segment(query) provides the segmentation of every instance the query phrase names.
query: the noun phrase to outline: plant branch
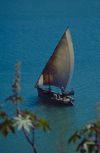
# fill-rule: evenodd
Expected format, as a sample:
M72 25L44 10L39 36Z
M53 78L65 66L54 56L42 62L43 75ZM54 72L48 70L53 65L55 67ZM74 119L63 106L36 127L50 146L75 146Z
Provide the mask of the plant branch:
M32 143L29 139L27 134L24 128L22 128L27 140L33 148L34 153L37 153L35 147L34 143Z

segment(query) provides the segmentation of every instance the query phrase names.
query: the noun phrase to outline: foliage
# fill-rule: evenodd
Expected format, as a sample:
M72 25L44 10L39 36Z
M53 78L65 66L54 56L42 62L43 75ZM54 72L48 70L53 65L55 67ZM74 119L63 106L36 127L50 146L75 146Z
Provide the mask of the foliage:
M13 123L12 119L5 119L4 122L0 123L0 131L5 138L9 132L10 130L10 132L15 133L15 130L13 126Z
M15 132L15 128L17 125L18 129L18 130L22 129L25 135L28 142L29 142L33 149L34 153L36 153L36 149L34 143L34 131L40 127L41 127L44 132L48 129L49 130L51 130L49 123L43 118L41 117L37 117L37 115L30 110L26 109L27 110L20 110L19 105L20 103L24 101L23 97L20 96L19 93L21 89L20 86L20 62L18 62L15 66L16 71L14 80L12 86L13 90L13 94L6 99L6 102L11 102L15 107L17 111L17 113L12 117L6 112L4 111L4 107L3 103L0 107L0 131L2 135L6 138L9 133L10 132L14 134ZM98 116L97 121L92 121L90 122L86 125L79 131L78 130L72 135L68 141L68 144L72 143L71 142L75 143L78 139L78 145L76 149L77 152L84 153L86 152L91 153L99 153L100 151L100 119L99 108L97 104L97 108ZM29 138L27 134L27 132L29 132L31 131L33 135L33 137L32 142ZM61 152L62 150L62 145L61 147ZM31 129L33 130L30 130Z
M42 127L42 129L45 133L46 129L51 130L49 123L46 121L44 120L46 119L39 117L38 119L37 115L29 110L26 109L25 111L19 109L19 105L24 99L20 96L19 95L20 89L21 91L20 86L20 64L22 63L18 62L15 66L15 70L16 70L15 76L12 86L13 90L11 91L13 91L13 95L9 96L6 100L6 102L12 102L15 107L17 111L17 113L12 117L3 110L4 105L1 105L0 108L0 130L1 134L5 137L7 137L8 133L11 132L14 134L15 132L15 126L19 127L18 128L18 130L22 129L25 135L27 140L33 148L33 151L36 153L36 150L33 139L31 142L27 134L28 131L29 133L31 128L33 132L34 135L34 130L40 127Z
M86 152L91 153L95 152L93 153L99 153L100 149L100 123L98 118L97 121L92 121L90 122L81 129L79 133L77 130L68 141L68 143L72 143L71 142L75 143L77 139L80 141L80 142L77 147L76 150L78 152L84 153Z
M47 128L48 129L50 130L50 127L48 122L44 120L46 119L43 118L39 118L38 123L36 127L37 128L39 128L41 126L43 131L45 132Z

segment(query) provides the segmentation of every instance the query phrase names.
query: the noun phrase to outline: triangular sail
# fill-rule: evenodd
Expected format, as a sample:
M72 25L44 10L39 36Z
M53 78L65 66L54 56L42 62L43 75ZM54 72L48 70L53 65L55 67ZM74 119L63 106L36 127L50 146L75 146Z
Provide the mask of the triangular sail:
M70 34L69 29L69 27L65 32L63 36L55 49L51 57L47 63L37 82L35 86L36 88L39 85L52 85L60 88L64 87L67 90L72 76L74 64L74 56L73 47Z

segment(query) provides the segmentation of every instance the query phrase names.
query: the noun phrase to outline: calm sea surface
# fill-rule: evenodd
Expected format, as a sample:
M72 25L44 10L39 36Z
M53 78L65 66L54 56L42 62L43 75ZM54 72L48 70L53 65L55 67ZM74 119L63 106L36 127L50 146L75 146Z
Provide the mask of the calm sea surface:
M71 144L70 146L67 145L67 141L73 133L91 120L96 119L97 115L96 110L96 102L100 101L100 0L86 0L82 1L78 0L49 0L51 1L44 0L40 1L32 0L0 0L0 104L4 103L6 104L5 107L6 110L10 109L10 104L5 103L5 99L12 94L11 86L14 75L14 66L19 59L21 62L21 94L25 99L24 103L20 106L21 110L27 108L37 112L41 116L46 118L46 120L50 123L52 130L45 133L43 133L41 129L37 130L35 134L35 142L36 148L38 153L55 153L59 152L60 139L60 135L62 135L63 149L65 153L70 153L75 152L75 145ZM48 104L41 104L37 96L37 91L34 87L35 84L49 57L50 57L61 37L68 26L69 26L74 48L75 60L74 70L72 78L69 89L74 88L75 92L75 105L72 107L63 107L55 106ZM11 134L8 135L7 139L5 139L0 135L0 153L32 153L33 151L30 145L28 144L22 131L17 132L17 129L15 135ZM10 110L11 114L14 110Z

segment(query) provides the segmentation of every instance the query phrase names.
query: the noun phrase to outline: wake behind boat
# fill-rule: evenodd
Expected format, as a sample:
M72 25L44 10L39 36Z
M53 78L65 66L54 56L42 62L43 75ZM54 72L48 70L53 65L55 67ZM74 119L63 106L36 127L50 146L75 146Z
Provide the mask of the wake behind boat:
M54 102L52 103L62 104L73 105L74 100L75 100L73 96L74 96L74 91L72 90L71 92L67 92L68 87L71 80L72 75L73 71L74 63L74 56L73 47L71 39L71 37L70 32L68 27L61 39L54 51L52 55L47 63L38 80L35 86L37 88L39 97L40 97L44 100L48 102ZM61 89L62 93L60 94L57 92L52 91L51 88L53 86L55 86ZM47 86L48 84L49 88L47 89L41 88L42 85Z

